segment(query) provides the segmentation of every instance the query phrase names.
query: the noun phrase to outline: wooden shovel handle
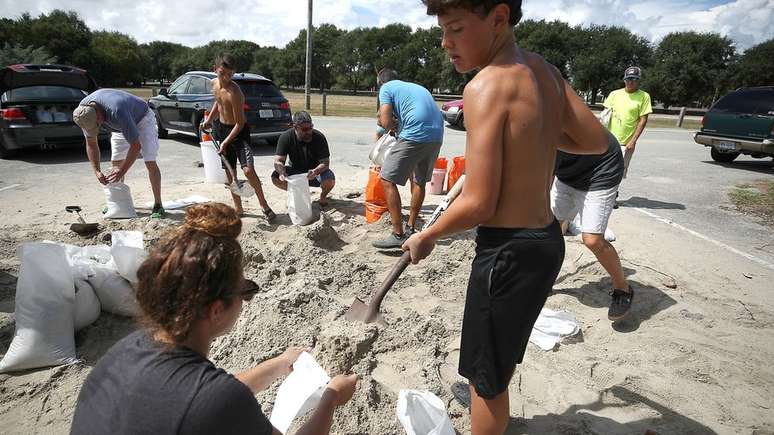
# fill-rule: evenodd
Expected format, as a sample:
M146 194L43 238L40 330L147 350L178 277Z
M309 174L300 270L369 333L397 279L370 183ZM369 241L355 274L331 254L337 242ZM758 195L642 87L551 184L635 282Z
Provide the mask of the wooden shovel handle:
M380 308L381 303L386 294L394 284L402 273L411 262L411 256L409 251L406 250L394 266L387 277L383 282L381 286L374 294L369 302L369 315L378 313Z

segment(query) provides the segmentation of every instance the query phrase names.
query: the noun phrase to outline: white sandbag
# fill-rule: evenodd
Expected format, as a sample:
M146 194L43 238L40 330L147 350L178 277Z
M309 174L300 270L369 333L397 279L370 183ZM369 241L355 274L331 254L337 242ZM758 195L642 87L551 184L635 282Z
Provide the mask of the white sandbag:
M119 315L131 317L137 317L141 312L135 296L135 292L130 283L120 275L114 269L99 267L93 267L93 273L88 279L96 294L99 299L102 310Z
M143 248L143 233L138 231L112 231L112 245L110 251L118 273L132 284L138 284L137 271L148 255Z
M293 370L279 387L270 419L273 426L282 433L286 433L295 418L304 415L311 410L317 407L327 384L331 379L310 354L304 351L293 365Z
M17 251L21 261L16 291L15 308L16 332L8 350L0 363L0 373L35 368L68 364L76 361L74 334L75 289L71 269L63 246L49 243L25 243Z
M98 297L89 283L84 280L75 280L75 308L74 323L76 332L94 323L99 317L101 310L101 306Z
M456 433L448 416L446 410L444 403L434 394L428 391L412 390L400 390L397 408L397 415L407 434L408 435L455 435Z
M298 175L287 176L287 191L288 195L287 202L287 207L291 220L294 225L308 225L313 219L313 214L311 202L311 196L309 188L309 181L306 174L296 174Z
M109 219L132 218L137 217L136 211L134 207L130 189L125 183L118 182L109 184L104 188L107 206L107 212L104 214L104 218Z

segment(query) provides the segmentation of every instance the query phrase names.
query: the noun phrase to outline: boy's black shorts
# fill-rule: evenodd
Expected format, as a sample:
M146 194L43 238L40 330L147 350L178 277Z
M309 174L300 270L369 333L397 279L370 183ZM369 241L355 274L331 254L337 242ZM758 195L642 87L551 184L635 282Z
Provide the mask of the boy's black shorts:
M236 138L227 147L224 156L234 170L236 171L237 167L237 160L242 168L249 167L254 167L254 160L251 147L250 127L246 123ZM220 142L227 138L234 127L234 125L223 124L216 120L213 124L213 136ZM226 169L223 163L221 168Z
M533 327L559 273L565 254L564 241L558 221L542 229L515 229L482 227L478 228L476 253L468 285L462 330L459 369L459 373L470 381L479 396L488 399L492 399L506 390L517 364L521 363Z

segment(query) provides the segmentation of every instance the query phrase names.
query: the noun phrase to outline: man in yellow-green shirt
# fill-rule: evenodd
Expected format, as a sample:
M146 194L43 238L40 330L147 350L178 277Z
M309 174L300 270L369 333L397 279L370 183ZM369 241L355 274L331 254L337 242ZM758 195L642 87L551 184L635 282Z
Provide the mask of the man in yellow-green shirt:
M639 89L639 83L641 76L641 71L639 67L633 66L626 69L624 75L625 87L611 92L603 103L605 108L611 108L612 112L608 128L621 144L625 162L624 179L628 171L628 168L638 140L647 123L648 115L652 113L651 98L648 93Z

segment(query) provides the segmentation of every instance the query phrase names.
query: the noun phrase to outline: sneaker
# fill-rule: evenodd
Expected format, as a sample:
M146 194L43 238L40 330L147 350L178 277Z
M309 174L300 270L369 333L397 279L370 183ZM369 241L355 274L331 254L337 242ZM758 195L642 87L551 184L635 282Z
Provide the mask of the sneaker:
M162 205L158 204L157 204L153 206L152 212L150 216L153 219L159 219L164 218L166 214L165 210Z
M390 235L383 239L373 242L372 246L378 249L399 249L403 244L407 238L405 234L397 234L391 233Z
M406 238L407 238L414 234L419 232L421 230L419 230L415 227L407 227L406 231L404 234Z
M451 392L454 397L460 404L466 408L471 408L471 395L469 385L461 382L455 382L450 388Z
M621 320L629 313L634 295L634 293L630 285L628 292L620 289L613 289L610 293L612 298L608 313L608 319L614 322Z

